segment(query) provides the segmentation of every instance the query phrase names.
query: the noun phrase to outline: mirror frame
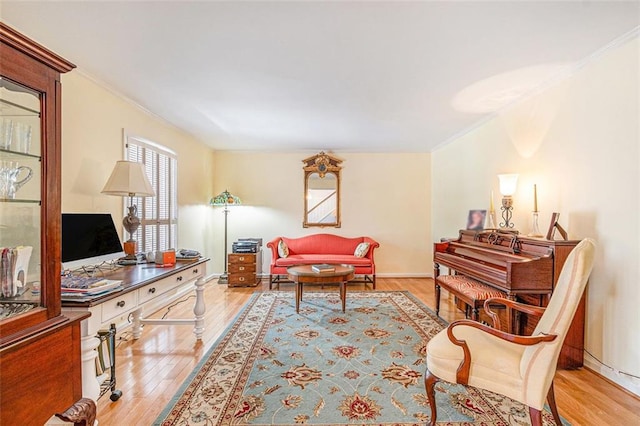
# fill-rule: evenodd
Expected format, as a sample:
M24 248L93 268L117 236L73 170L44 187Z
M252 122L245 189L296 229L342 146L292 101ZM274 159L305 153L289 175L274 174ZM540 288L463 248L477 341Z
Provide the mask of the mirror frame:
M304 180L304 190L303 197L304 201L303 228L316 227L330 227L341 228L341 178L340 174L342 167L340 165L343 161L324 152L318 154L303 160ZM307 194L309 187L309 176L315 173L319 174L320 178L324 178L326 174L332 174L336 176L337 185L336 190L337 194L336 207L336 221L329 223L314 223L308 221L308 205Z

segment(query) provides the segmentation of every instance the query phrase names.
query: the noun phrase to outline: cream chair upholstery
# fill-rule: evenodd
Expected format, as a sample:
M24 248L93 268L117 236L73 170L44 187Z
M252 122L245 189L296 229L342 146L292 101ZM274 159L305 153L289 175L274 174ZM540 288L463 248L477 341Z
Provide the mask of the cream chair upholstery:
M556 422L560 422L553 391L553 380L561 348L591 272L595 250L595 242L588 238L579 243L569 255L562 270L547 309L521 304L510 300L497 298L486 300L485 309L496 321L498 316L489 310L489 305L502 304L531 315L542 316L531 336L517 336L468 320L455 321L429 341L427 348L427 369L425 375L425 384L431 409L431 425L435 425L437 416L434 385L440 380L477 387L501 394L521 402L529 407L533 425L541 425L541 411L547 398Z

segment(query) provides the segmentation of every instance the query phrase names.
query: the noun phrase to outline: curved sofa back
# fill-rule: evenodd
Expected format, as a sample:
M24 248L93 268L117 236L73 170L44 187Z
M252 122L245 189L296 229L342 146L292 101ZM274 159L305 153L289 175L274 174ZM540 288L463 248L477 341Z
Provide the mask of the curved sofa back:
M298 238L293 238L281 237L289 249L290 255L303 254L336 254L353 255L356 248L359 244L365 241L365 237L347 238L331 234L315 234Z

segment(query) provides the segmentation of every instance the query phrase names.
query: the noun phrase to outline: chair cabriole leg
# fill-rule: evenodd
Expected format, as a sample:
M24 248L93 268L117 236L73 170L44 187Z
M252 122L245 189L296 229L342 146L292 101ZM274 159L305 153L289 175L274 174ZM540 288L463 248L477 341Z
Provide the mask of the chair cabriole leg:
M427 369L425 375L425 387L426 391L431 412L429 426L436 426L437 414L437 408L435 396L435 384L440 380Z
M552 380L547 397L547 400L549 404L552 414L557 425L560 426L562 425L561 418L560 418L555 399L554 389L554 385Z
M529 411L531 419L531 422L532 426L542 426L542 416L541 411L536 409L532 407L529 407Z

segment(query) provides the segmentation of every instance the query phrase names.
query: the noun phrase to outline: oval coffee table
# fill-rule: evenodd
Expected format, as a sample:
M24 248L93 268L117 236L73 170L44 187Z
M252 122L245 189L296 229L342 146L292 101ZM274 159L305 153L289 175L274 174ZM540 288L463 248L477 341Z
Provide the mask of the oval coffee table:
M299 313L299 305L302 298L304 284L321 284L340 283L340 296L342 304L342 312L345 312L346 298L346 283L354 278L354 267L349 265L333 265L336 271L328 272L323 272L319 273L312 270L312 265L302 265L287 268L288 279L295 283L296 301L296 312Z

